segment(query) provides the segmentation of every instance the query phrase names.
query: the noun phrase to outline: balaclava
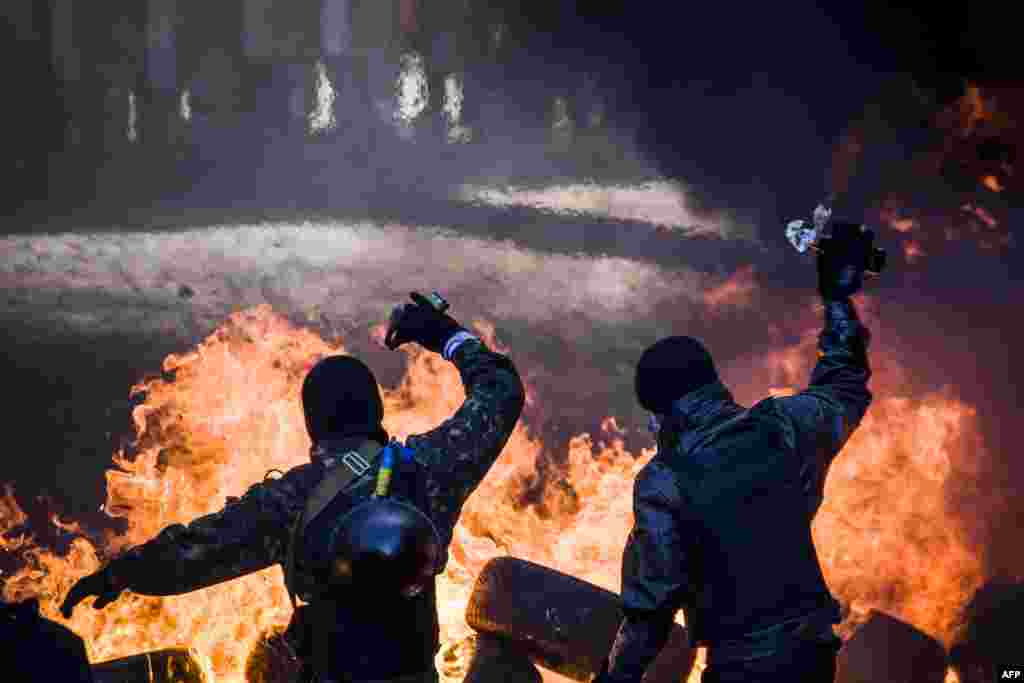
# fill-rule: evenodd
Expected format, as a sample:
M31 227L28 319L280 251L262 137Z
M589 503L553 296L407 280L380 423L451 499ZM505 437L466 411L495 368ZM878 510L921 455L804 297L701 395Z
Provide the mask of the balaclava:
M368 436L385 444L388 440L388 433L382 429L383 407L377 383L370 369L361 361L351 356L338 356L325 357L309 371L302 385L302 401L308 434L314 443L329 438L337 439L353 436Z
M718 381L718 376L711 357L699 340L686 336L675 336L660 340L645 350L637 366L635 381L635 389L639 403L648 411L661 415L669 414L674 401L708 384Z

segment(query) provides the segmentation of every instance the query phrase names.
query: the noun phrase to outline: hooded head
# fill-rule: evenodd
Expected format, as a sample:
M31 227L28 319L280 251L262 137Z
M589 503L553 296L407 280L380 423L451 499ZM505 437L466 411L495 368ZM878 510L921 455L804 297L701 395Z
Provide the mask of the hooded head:
M641 357L636 370L635 389L639 403L647 410L658 415L669 415L674 402L686 395L718 380L718 375L711 357L703 345L696 339L684 335L662 339L646 349Z
M355 357L338 355L324 358L315 365L306 376L302 388L302 401L308 434L314 443L328 439L337 439L356 436L366 436L387 444L388 436L381 424L383 417L383 405L375 377L366 365Z

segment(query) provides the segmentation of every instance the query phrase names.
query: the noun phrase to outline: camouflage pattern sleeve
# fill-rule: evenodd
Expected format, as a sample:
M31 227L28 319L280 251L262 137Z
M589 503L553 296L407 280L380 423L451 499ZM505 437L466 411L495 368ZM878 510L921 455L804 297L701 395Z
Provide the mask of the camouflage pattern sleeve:
M431 515L445 541L449 541L463 504L483 479L504 448L522 411L525 400L524 387L516 369L507 357L489 350L483 343L475 339L467 339L453 352L452 361L458 368L465 388L466 399L454 415L435 429L421 435L412 436L406 441L428 472L426 491L431 507Z
M310 463L294 468L281 478L254 485L239 499L229 502L221 511L198 518L188 525L175 524L164 529L153 539L128 551L110 563L107 569L115 584L142 595L179 595L234 579L284 561L292 524L303 509L307 497L322 475L322 466Z

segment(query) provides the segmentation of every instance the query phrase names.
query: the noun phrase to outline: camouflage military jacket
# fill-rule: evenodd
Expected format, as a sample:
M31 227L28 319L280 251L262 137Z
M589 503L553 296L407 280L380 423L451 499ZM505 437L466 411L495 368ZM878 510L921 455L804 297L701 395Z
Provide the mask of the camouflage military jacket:
M199 518L187 525L174 524L161 531L155 538L122 554L108 568L116 584L143 595L177 595L204 588L285 562L291 528L305 508L306 501L335 459L324 456L326 449L313 447L311 462L293 468L282 477L253 485L241 498L215 513ZM463 342L455 351L451 361L457 366L467 394L464 403L450 419L425 434L411 436L407 441L425 473L425 488L430 510L426 510L447 545L463 505L501 453L521 413L525 398L522 382L509 359L486 348L482 342L472 339ZM374 475L372 469L354 482L352 487L369 486Z

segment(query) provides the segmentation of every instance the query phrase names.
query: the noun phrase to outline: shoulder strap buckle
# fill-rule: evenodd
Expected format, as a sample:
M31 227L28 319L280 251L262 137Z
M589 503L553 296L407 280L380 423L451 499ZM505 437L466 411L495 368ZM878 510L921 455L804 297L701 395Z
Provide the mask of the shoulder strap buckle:
M328 468L323 477L308 498L302 511L295 520L291 531L284 570L286 587L294 607L298 607L294 585L295 557L298 537L304 532L306 525L318 515L338 494L349 486L356 479L371 469L383 450L378 442L366 441L357 450L347 452L340 457L340 461L344 464L344 468L336 467Z
M371 463L366 460L358 451L350 451L341 456L341 462L349 468L356 477L361 476L371 468Z

